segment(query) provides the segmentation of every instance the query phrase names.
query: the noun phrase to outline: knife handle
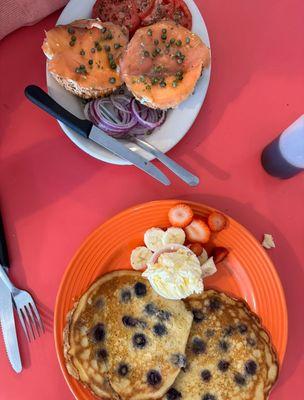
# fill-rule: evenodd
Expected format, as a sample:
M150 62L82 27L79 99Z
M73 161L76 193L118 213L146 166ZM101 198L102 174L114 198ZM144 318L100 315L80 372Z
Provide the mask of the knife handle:
M90 132L92 128L92 123L89 121L80 119L61 106L44 91L39 87L35 85L30 85L26 87L24 92L26 97L33 103L52 116L65 124L82 136L88 138Z
M9 263L7 247L5 237L3 223L1 213L0 216L0 264L4 267L9 267Z

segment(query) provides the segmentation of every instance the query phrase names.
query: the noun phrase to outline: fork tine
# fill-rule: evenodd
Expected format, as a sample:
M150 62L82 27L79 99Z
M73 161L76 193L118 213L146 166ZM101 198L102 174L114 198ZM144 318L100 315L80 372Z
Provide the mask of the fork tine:
M20 321L25 334L28 341L30 342L31 340L28 334L28 332L25 324L23 315L20 309L21 308L17 308L18 316Z
M38 330L36 321L29 303L23 307L25 308L27 313L29 317L29 322L31 326L32 331L34 334L34 339L35 339L39 336L40 336L39 330Z
M23 310L20 311L23 313L23 314L25 318L28 331L29 331L29 335L34 341L35 339L35 335L29 320L26 307L25 305Z
M31 306L33 310L37 321L40 329L42 334L43 332L44 334L45 329L44 331L44 325L37 308L34 302L31 302L30 305Z

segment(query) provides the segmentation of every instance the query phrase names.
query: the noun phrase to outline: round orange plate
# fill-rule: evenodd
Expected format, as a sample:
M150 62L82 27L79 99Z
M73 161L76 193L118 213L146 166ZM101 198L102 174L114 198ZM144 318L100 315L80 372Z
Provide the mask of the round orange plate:
M149 228L154 226L165 227L170 226L167 215L170 207L183 201L172 200L148 202L128 209L109 220L94 231L86 240L73 258L64 275L57 297L55 311L55 340L57 353L60 365L66 380L75 397L80 400L97 399L76 380L67 373L64 360L62 335L68 311L72 308L74 303L99 276L116 269L130 269L129 257L133 248L143 243L144 232ZM205 280L205 286L215 288L245 299L253 310L262 318L262 322L269 332L282 364L286 347L288 326L286 304L283 290L274 266L261 245L245 228L229 217L229 227L212 239L217 246L225 246L231 250L227 261L219 266L218 273ZM187 202L192 207L195 214L206 217L213 209L202 204Z

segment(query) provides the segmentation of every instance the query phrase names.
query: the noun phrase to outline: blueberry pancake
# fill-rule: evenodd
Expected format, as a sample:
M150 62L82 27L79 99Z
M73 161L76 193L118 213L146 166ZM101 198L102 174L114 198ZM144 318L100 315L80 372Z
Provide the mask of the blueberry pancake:
M251 312L247 304L243 301L235 300L222 293L208 290L198 297L186 300L187 304L192 311L194 319L186 349L187 365L180 373L173 385L162 399L165 400L266 400L278 376L278 363L276 354L272 346L268 335L263 328L259 319L255 314Z
M140 273L133 271L117 271L106 275L96 281L80 299L69 314L64 334L64 350L67 368L70 374L87 386L97 397L127 400L150 400L162 397L173 383L181 368L185 366L185 350L192 322L193 316L182 301L175 301L164 299L155 293L147 280L142 277Z

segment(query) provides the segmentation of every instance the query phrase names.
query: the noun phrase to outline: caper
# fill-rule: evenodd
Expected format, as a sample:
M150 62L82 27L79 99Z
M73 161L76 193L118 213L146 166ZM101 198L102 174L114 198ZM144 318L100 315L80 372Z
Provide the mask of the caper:
M178 83L175 79L172 83L172 85L174 88L178 86Z
M146 57L149 57L150 55L149 51L145 50L144 53L145 58Z
M166 34L162 34L161 37L164 42L167 38L167 35Z
M80 55L84 56L85 55L85 51L83 49L80 51Z
M186 44L189 44L190 42L190 38L188 37L186 37Z
M106 40L111 40L113 37L112 33L109 31L105 37Z
M158 45L159 44L159 40L157 39L155 39L154 42L155 45Z
M163 28L162 31L163 34L166 34L167 33L167 29Z
M175 42L175 38L171 38L170 40L170 44L174 44Z
M166 87L166 82L165 81L161 81L159 85L161 86L159 87Z
M120 43L115 43L114 46L115 49L117 49L123 46L120 45Z
M148 36L152 36L152 30L150 29L149 28L147 32Z
M73 27L68 27L68 33L70 34L74 34L75 33L75 29L71 28Z
M110 77L109 80L110 83L113 84L116 82L116 78L114 77Z
M75 42L74 41L70 41L69 44L70 46L74 46L75 44Z
M181 40L177 40L176 43L176 44L179 48L182 44L182 41Z
M111 49L112 48L108 45L104 45L104 48L106 52L109 52Z
M93 65L93 59L89 59L88 62L89 65Z

